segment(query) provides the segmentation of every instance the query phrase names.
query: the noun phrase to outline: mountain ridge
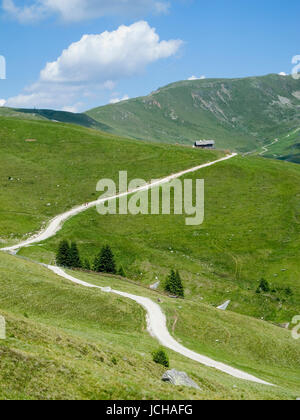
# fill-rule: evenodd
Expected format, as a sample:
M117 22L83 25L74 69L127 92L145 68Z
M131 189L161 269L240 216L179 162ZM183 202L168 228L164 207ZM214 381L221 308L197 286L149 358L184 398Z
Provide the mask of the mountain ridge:
M290 76L271 75L229 79L209 79L173 82L145 96L88 110L86 114L94 119L111 127L113 133L133 138L160 142L190 144L194 141L201 138L214 138L217 142L217 147L246 152L257 149L276 137L283 135L299 127L300 123L300 109L299 105L300 85L299 80L295 80Z

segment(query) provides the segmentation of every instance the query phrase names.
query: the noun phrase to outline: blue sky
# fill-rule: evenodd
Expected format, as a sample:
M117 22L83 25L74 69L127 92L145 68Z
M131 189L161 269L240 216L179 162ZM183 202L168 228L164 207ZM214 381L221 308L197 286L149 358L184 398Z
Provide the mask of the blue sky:
M299 28L300 2L295 0L214 0L210 1L192 0L128 0L125 6L123 0L2 0L0 23L0 54L7 59L7 79L0 81L0 103L10 106L31 107L41 107L79 111L121 99L143 95L169 83L191 77L240 77L292 71L292 57L300 53L300 39ZM117 30L123 24L124 30ZM61 56L65 48L68 52Z

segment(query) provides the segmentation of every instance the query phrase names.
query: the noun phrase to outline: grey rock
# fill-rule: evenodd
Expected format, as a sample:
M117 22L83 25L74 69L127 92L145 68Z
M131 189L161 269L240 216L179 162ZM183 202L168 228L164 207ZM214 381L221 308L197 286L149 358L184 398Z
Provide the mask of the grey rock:
M228 301L227 301L222 305L217 307L217 309L221 310L226 311L231 302L229 299Z
M285 329L289 329L290 323L285 323L277 325L281 328Z
M154 284L150 286L150 289L155 290L157 290L160 284L160 281L159 281Z
M185 372L181 372L174 369L168 371L163 375L162 380L162 381L170 383L176 386L182 386L191 387L200 390L200 387L191 379L189 377Z

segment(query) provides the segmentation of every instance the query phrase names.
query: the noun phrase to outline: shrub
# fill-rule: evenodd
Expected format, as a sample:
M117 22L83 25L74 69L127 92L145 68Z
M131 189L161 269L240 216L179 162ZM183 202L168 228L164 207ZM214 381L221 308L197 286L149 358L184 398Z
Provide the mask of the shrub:
M159 348L159 349L155 351L152 353L153 361L156 363L168 368L170 364L169 363L169 358L166 352L163 348Z
M83 269L90 271L91 270L91 266L89 260L87 259L85 259L83 263Z
M117 274L122 277L126 277L126 274L122 266L121 265L117 273Z

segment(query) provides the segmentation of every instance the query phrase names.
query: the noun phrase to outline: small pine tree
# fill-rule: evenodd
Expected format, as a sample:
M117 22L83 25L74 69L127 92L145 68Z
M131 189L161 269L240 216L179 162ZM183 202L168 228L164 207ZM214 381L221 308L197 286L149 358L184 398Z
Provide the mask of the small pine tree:
M159 348L158 350L153 352L152 354L153 360L154 362L163 366L167 368L169 368L170 364L169 362L169 358L164 348Z
M117 273L118 275L125 278L126 276L126 274L122 266L121 265Z
M66 267L70 267L70 248L69 244L67 240L64 240L60 242L56 257L56 264L59 266Z
M101 272L111 274L115 274L117 273L115 261L113 253L109 245L103 247L99 255L95 258L94 265L94 271L99 272Z
M181 297L184 297L184 290L182 282L180 275L178 271L171 270L170 274L167 278L165 285L165 290L173 295Z
M268 281L264 279L261 279L260 284L258 290L263 291L261 292L269 293L270 291L270 287Z
M91 269L91 265L89 260L87 259L86 258L83 262L83 266L82 268L88 271L92 270Z
M76 243L74 241L71 245L70 250L70 254L69 252L70 258L70 267L75 268L82 268L82 263L81 263L79 251Z
M176 280L176 284L177 296L184 298L184 289L181 277L178 270L177 270L175 274Z
M169 276L167 277L165 285L165 291L166 291L174 295L176 295L176 286L175 288L176 282L176 274L174 270L171 270L171 272Z

